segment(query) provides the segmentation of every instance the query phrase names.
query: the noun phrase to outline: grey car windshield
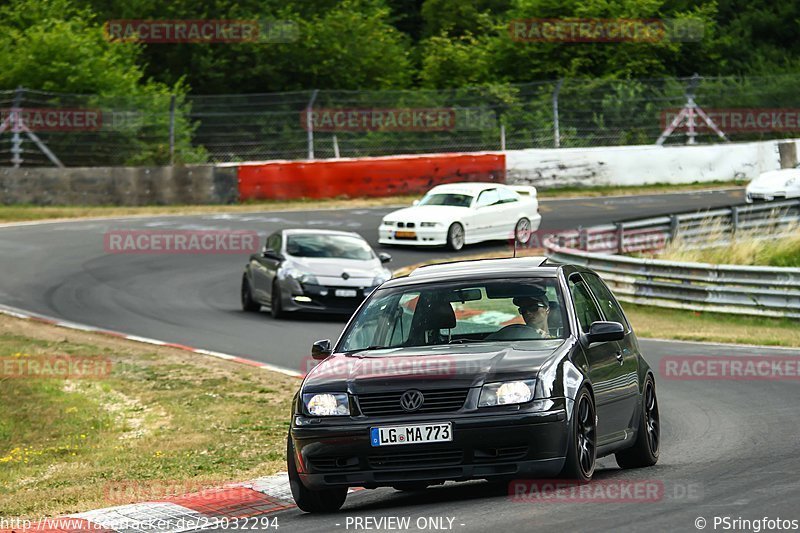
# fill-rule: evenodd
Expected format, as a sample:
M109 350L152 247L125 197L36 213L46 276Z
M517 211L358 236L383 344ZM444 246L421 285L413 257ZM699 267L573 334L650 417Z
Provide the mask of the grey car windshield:
M352 259L357 260L369 260L375 258L372 250L366 242L359 238L345 235L331 235L298 234L287 236L286 253L295 257Z
M445 194L441 193L439 194L431 194L427 195L420 201L418 205L440 205L445 206L468 207L470 206L473 198L472 196L463 194Z
M568 333L561 292L555 278L525 278L488 281L419 285L378 290L359 312L340 342L337 351L346 352L374 349L486 342L527 341L565 338Z

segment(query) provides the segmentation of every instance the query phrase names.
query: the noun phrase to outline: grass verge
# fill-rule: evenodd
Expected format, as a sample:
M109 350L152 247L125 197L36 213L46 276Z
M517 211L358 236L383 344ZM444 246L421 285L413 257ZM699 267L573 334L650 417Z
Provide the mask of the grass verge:
M10 378L7 371L0 375L0 517L39 518L175 495L232 481L239 481L274 473L283 469L291 400L299 380L261 369L165 347L151 346L93 333L74 331L0 315L0 358L24 359L67 355L73 357L106 356L111 362L111 374L101 379Z
M414 199L419 199L419 195L379 198L365 198L317 200L307 199L288 201L270 201L250 202L233 205L185 205L163 206L50 206L16 205L0 206L0 222L11 222L99 217L141 216L216 213L293 210L310 210L324 208L350 208L410 205ZM732 181L726 182L695 183L682 185L656 184L644 186L616 187L568 187L539 190L539 197L545 199L553 198L590 197L666 193L740 186L745 182Z

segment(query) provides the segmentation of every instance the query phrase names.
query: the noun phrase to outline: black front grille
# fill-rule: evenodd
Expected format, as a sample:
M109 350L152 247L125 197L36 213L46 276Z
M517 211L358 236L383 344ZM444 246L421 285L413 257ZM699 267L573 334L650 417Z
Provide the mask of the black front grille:
M453 412L462 408L469 392L469 387L459 389L433 390L423 390L424 402L418 410L411 412L404 411L400 404L400 398L405 391L369 394L361 394L357 396L358 402L362 413L366 416L383 416L405 414L409 415Z
M403 453L397 453L377 455L372 455L368 457L368 461L371 468L377 469L398 468L414 468L432 466L432 467L456 465L462 464L463 458L463 450L441 450L437 451L430 451Z

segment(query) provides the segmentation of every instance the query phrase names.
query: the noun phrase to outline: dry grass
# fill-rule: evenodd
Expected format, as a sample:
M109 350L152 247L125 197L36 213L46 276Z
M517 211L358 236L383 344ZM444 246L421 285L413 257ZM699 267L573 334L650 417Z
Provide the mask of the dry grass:
M0 376L0 517L40 518L166 496L157 487L183 487L187 493L203 487L268 475L284 469L285 441L290 415L290 402L299 381L294 378L235 363L165 347L150 346L98 334L69 330L0 315L0 357L28 357L60 355L109 357L112 363L112 374L102 379L12 379Z
M687 262L698 262L716 264L753 265L782 267L800 267L800 227L796 225L788 227L779 227L777 220L778 214L775 214L772 222L757 230L739 231L732 240L728 231L717 221L707 220L702 223L708 234L706 241L724 243L720 246L698 248L689 244L679 236L665 247L658 255L659 259Z

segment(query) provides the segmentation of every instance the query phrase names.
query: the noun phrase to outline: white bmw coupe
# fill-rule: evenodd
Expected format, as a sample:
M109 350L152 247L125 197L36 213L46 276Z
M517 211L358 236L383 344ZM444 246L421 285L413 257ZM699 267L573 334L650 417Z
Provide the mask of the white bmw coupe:
M468 182L440 185L433 188L411 207L391 212L384 217L379 228L379 243L387 245L446 246L453 250L461 250L465 245L489 240L514 239L521 244L528 243L532 232L538 229L541 219L538 209L538 201L535 186L510 186L493 183Z

